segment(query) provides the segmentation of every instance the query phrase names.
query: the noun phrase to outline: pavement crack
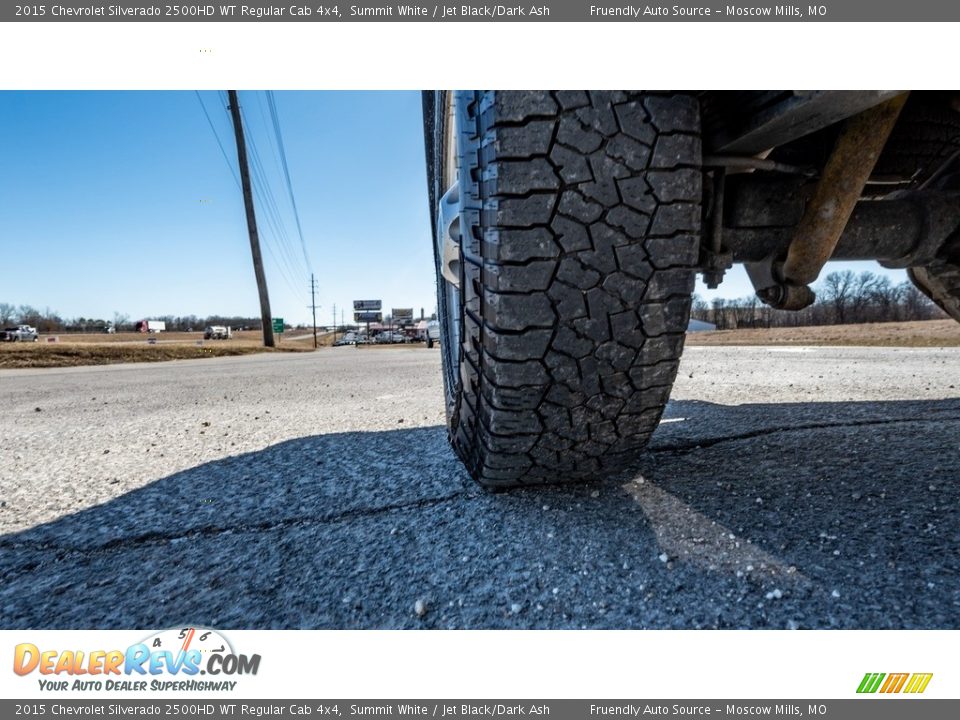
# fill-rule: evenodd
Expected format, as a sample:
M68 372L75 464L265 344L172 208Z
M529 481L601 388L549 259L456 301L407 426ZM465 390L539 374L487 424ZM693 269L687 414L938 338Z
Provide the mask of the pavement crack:
M131 537L117 538L101 544L90 546L72 546L51 542L45 542L0 540L0 549L11 550L25 550L58 553L62 556L77 553L88 554L107 553L200 538L211 538L227 534L267 533L292 528L336 523L409 510L427 509L457 500L471 501L485 494L460 491L445 495L373 507L354 508L322 516L302 516L287 518L278 521L224 526L209 526L193 528L177 533L150 532Z
M763 428L725 436L662 445L655 447L648 448L649 453L664 453L685 454L725 443L751 439L768 435L800 431L849 427L860 427L901 424L952 421L960 421L960 417L949 417L925 418L914 417L891 419L876 419L870 420L827 422Z

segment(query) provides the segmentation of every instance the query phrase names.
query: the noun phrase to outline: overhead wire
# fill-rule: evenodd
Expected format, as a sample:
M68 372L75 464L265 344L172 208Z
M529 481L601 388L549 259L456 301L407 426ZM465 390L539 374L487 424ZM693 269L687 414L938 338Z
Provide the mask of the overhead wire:
M252 134L248 134L253 184L258 191L256 197L273 232L277 241L278 252L290 277L295 278L304 272L298 265L297 258L275 199L256 144ZM297 285L291 278L291 284Z
M199 91L195 90L195 94L210 128L227 166L238 188L240 190L242 186L233 163L225 149L224 145L208 111L205 103ZM281 275L288 286L296 293L295 285L281 265L269 241L264 243L270 256L281 271ZM227 117L232 121L229 117L229 111L227 110L228 102L225 91L220 93L221 106L227 113Z
M310 261L304 236L290 176L274 95L272 91L265 91L278 147L285 180L304 258L308 269L313 266Z
M306 279L310 276L311 265L304 240L299 216L292 193L292 185L289 180L289 172L286 166L286 160L283 149L282 136L278 135L277 128L275 107L271 112L271 122L268 123L264 110L264 99L270 102L273 94L269 91L265 91L262 95L258 95L260 116L266 130L273 123L274 130L273 139L267 132L267 145L274 152L268 153L274 161L278 172L283 174L288 190L288 194L292 201L291 208L293 212L303 258L305 264L301 266L297 257L293 262L300 268ZM291 255L298 256L293 247L293 242L285 235L288 244L287 249ZM262 168L263 172L266 173L266 168Z
M286 225L267 173L263 160L263 156L260 152L255 138L251 132L250 139L253 161L259 175L265 201L273 215L281 231L279 239L290 268L294 275L302 273L305 278L309 275L309 269L300 265L292 242L286 229ZM261 117L266 124L261 105ZM253 126L249 120L245 119L249 126Z
M199 91L195 91L196 96L223 157L239 189L242 186L233 164L230 160L219 135Z
M274 236L276 243L270 242L269 233L261 233L267 250L284 282L295 295L299 295L302 291L293 279L297 274L292 268L288 259L279 248L285 247L282 240L285 232L280 219L276 212L276 205L272 198L266 178L261 176L258 180L256 169L259 165L259 159L257 155L252 135L249 131L249 127L241 107L241 116L244 123L247 127L246 137L250 146L251 166L255 169L251 176L251 188L253 192L255 203L260 206L262 216L266 218L268 228ZM221 91L222 106L229 117L228 102L225 92ZM278 250L274 249L273 244L278 246Z

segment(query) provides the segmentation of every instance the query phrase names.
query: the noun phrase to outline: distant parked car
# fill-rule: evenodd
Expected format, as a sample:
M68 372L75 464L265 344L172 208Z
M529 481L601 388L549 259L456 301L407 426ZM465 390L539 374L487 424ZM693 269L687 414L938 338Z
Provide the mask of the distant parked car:
M36 342L38 339L38 333L35 327L27 325L18 325L20 326L4 328L0 335L0 340L9 342L28 341Z
M383 344L388 344L403 343L407 342L407 338L403 333L392 331L385 331L387 332L382 332L376 336L376 342Z

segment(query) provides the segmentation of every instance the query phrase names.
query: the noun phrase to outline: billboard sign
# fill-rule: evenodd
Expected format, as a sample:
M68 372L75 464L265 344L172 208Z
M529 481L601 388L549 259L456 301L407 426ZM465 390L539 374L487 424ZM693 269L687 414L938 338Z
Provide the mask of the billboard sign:
M396 324L402 325L413 324L413 308L393 308L391 312L393 321Z
M362 311L380 311L382 308L382 304L381 300L355 300L353 304L355 312Z
M354 320L359 323L366 322L382 322L382 312L354 312Z

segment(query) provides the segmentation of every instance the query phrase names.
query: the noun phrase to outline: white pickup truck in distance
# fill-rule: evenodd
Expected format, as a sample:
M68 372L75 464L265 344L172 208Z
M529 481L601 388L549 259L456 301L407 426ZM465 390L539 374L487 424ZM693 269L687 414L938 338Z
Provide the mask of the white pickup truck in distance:
M209 326L205 328L204 335L204 339L232 339L232 330L230 327L222 326Z
M26 341L36 342L39 336L36 328L28 325L20 325L16 327L9 327L0 331L0 340L9 342Z

